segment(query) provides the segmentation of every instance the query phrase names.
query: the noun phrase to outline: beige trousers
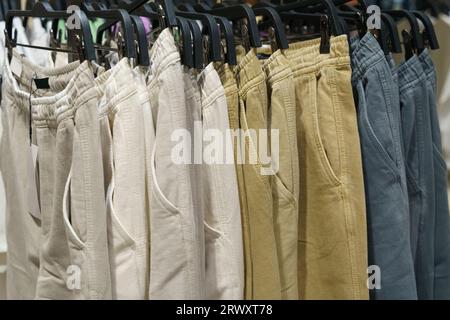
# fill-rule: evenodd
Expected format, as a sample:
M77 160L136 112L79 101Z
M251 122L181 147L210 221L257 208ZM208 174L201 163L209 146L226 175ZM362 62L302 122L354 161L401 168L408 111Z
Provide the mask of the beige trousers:
M291 44L285 54L292 66L296 93L298 150L299 154L300 182L298 237L298 282L300 299L368 299L367 276L367 228L361 154L355 107L352 92L349 50L346 36L332 37L330 54L320 54L320 39Z
M112 282L112 299L146 299L148 295L149 251L148 234L148 219L149 209L146 188L146 180L143 107L146 92L142 87L142 82L131 68L128 59L124 58L107 73L97 81L97 89L101 91L102 97L99 107L103 160L106 189L106 199L108 218L108 244L109 248Z
M245 299L281 299L281 293L280 270L278 260L274 224L272 193L269 176L260 174L262 168L259 158L254 164L250 163L249 151L253 154L258 150L257 141L252 141L251 136L243 138L244 144L239 151L244 158L243 173L247 208L243 210L243 228L245 263ZM239 93L240 123L241 129L248 133L250 128L259 133L259 129L268 129L268 101L265 75L262 69L261 64L254 52L250 51L241 60L237 68Z
M203 132L203 163L201 173L201 178L204 218L206 253L206 298L211 299L243 299L244 270L241 216L236 173L234 163L234 154L232 145L225 92L219 77L211 62L199 76L199 85L201 92L202 122ZM227 155L231 160L227 164Z
M274 174L270 176L272 189L274 223L278 260L280 269L281 299L298 299L297 259L298 241L298 207L299 185L299 169L296 124L296 110L295 89L292 70L286 58L279 49L271 55L265 62L263 67L266 72L269 101L269 120L271 132L277 130L278 138L270 141L276 145L271 145L271 158Z

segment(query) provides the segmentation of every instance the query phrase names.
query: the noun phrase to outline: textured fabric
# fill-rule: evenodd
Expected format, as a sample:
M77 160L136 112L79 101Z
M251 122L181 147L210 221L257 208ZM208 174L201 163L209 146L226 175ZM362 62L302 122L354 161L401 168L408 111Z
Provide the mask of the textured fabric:
M393 70L387 61L377 41L371 34L367 33L359 42L352 41L353 83L357 97L358 119L364 168L368 225L369 265L375 265L379 267L381 272L381 288L375 288L370 291L372 299L417 299L414 275L413 258L411 252L408 194L402 148L400 121L400 112L398 87L393 78Z
M400 66L398 71L399 77L400 99L405 156L407 181L408 186L411 227L411 248L415 265L415 274L417 290L417 298L422 299L432 299L433 295L434 253L435 207L434 172L432 136L430 114L428 110L428 99L426 87L426 75L417 56L414 56Z
M201 171L202 199L204 218L205 235L206 289L206 299L243 299L244 269L242 235L241 219L239 198L236 174L234 164L234 159L225 93L219 77L211 62L199 76L199 86L201 93L201 97L204 159ZM213 150L208 151L210 143L213 144ZM227 156L231 156L231 161L227 162Z
M97 89L101 90L102 98L99 105L102 148L108 220L108 244L109 248L112 283L112 299L145 299L148 295L148 275L149 269L148 260L149 256L148 245L148 200L146 190L146 180L143 111L141 100L142 84L139 84L131 68L127 58L124 58L112 69L97 79Z
M47 112L55 108L54 115L56 123L56 143L53 162L56 168L54 174L52 209L48 215L48 236L43 229L44 240L42 244L41 267L39 274L36 298L41 299L111 299L111 282L107 243L106 211L104 197L103 174L100 149L100 140L97 111L98 93L94 86L93 72L88 63L84 62L77 69L75 74L64 89L53 96L37 98L31 103L35 103L33 118L37 130L48 122ZM44 149L47 144L43 141Z
M426 85L428 99L426 112L429 112L430 123L431 127L432 143L427 142L432 146L434 173L435 227L431 232L434 237L434 260L430 263L435 265L432 272L432 276L428 278L430 284L429 289L426 294L426 298L441 299L450 299L450 234L449 211L447 175L447 166L443 154L441 134L436 102L436 71L432 60L428 50L424 50L419 56L420 62L426 75L427 81L421 83ZM421 292L418 287L419 298L421 296Z
M257 154L257 141L253 141L249 129L256 130L257 135L265 134L260 129L268 129L268 101L265 75L260 62L253 51L249 51L241 60L237 67L239 95L240 128L244 131L238 154L238 160L244 163L242 167L245 187L245 192L247 208L243 210L243 230L244 248L246 257L245 264L245 299L281 299L281 285L274 227L272 193L269 176L262 174L262 166ZM252 157L256 161L251 161Z
M71 79L72 73L80 63L74 63L66 65L62 68L58 68L48 69L34 64L28 58L21 56L18 51L13 50L13 57L16 61L16 64L21 66L20 70L13 71L19 73L15 81L9 83L14 83L14 93L10 93L14 96L26 95L26 99L19 98L14 101L26 108L30 109L28 97L32 90L34 96L40 96L51 95L63 89ZM46 215L51 210L52 198L52 184L51 177L54 170L53 162L51 162L41 164L41 169L44 173L39 184L42 191L41 200L41 211L43 211L43 227L45 224ZM49 89L37 89L31 77L42 78L48 77L49 85ZM49 129L53 126L49 126L47 132L46 139L48 148L52 146L51 142L54 138L55 129ZM45 153L45 149L37 158L46 156L49 160L51 152ZM34 140L39 133L37 129L34 136ZM48 117L54 117L54 114L47 113ZM34 295L34 289L27 294ZM10 290L9 297L14 296ZM17 255L17 252L13 252L12 255ZM40 244L35 242L32 246ZM10 285L11 289L16 286ZM47 190L43 185L44 183L47 187ZM10 272L14 275L14 270ZM27 281L31 284L34 282ZM53 107L52 112L55 112ZM28 109L28 114L31 112ZM19 281L18 286L21 286Z
M272 153L278 152L278 156L272 155L271 160L279 163L271 163L275 171L274 175L270 176L272 189L274 222L277 245L278 262L280 267L281 293L282 299L298 299L297 253L298 249L298 207L299 185L299 168L296 123L296 111L295 88L293 78L293 74L288 61L281 51L275 51L264 64L264 69L266 73L269 99L269 121L271 130L278 130L278 140L274 141L279 146L270 148Z
M172 151L179 142L170 139L176 129L188 130L188 124L186 112L186 101L183 80L183 72L180 62L180 56L176 45L169 29L165 29L161 33L151 49L151 56L152 66L151 70L152 78L148 86L152 103L152 109L156 132L155 145L153 153L152 164L151 237L150 299L201 299L205 297L205 281L203 221L198 218L194 208L192 194L191 168L186 164L175 164L172 158Z
M227 102L228 116L230 128L233 132L233 147L236 171L239 193L239 198L241 215L242 235L243 239L244 267L244 297L248 298L248 293L251 292L251 265L250 236L247 231L248 221L248 210L246 196L242 162L238 162L238 152L242 155L241 145L239 139L238 130L240 127L239 118L239 90L237 85L236 76L229 64L216 63L216 69L220 77L224 89Z
M2 96L2 125L3 129L0 148L0 166L5 187L6 209L6 223L8 252L7 257L7 299L33 299L35 295L37 278L39 269L40 219L28 213L27 193L26 195L28 176L28 161L30 156L29 124L30 112L27 99L23 99L15 93L18 89L8 64L6 64L3 71Z
M285 54L290 62L293 71L296 92L297 118L297 130L300 176L298 251L298 282L300 299L368 299L367 278L367 229L362 164L355 105L352 94L349 49L346 35L331 38L330 54L320 54L320 39L291 44Z

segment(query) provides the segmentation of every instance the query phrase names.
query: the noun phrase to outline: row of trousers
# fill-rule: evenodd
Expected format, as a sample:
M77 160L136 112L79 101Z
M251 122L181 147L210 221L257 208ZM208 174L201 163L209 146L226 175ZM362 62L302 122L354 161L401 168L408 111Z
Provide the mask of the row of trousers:
M450 240L449 207L447 191L447 167L443 156L436 102L436 73L428 49L396 66L391 56L384 56L376 40L370 33L360 40L355 39L351 42L353 75L352 80L358 108L358 123L362 148L368 223L369 265L379 266L381 273L381 287L377 290L371 290L371 297L375 299L450 299Z
M92 62L72 63L60 68L40 68L15 52L10 64L4 64L2 91L2 132L0 168L5 182L7 213L7 298L70 299L369 299L420 299L449 298L449 223L445 163L442 159L434 95L434 67L426 50L397 67L370 33L349 42L347 35L330 38L330 54L320 54L320 39L290 44L289 49L275 51L267 60L260 60L253 50L246 52L238 47L238 67L212 62L199 73L181 66L178 48L169 29L163 30L150 50L151 71L131 67L126 57L108 71ZM182 133L211 133L210 129L223 133L229 129L245 131L243 140L225 134L224 154L231 152L235 163L195 163L193 140L184 140ZM246 131L254 130L267 135L267 129L276 131L280 140L269 139L270 163L260 154L261 142ZM380 284L372 288L368 282L368 266L379 267ZM208 140L203 136L202 151L208 150Z
M7 260L7 298L16 299L241 299L243 295L243 262L241 220L235 169L233 164L196 167L172 162L171 153L177 143L170 139L176 129L193 130L194 119L202 120L203 130L209 126L218 130L228 127L227 107L222 84L211 63L198 76L181 66L179 53L170 30L166 29L160 35L151 50L152 71L147 75L137 67L133 69L126 57L108 71L87 61L52 69L37 67L15 52L10 65L5 65L3 76L1 167L6 190L8 255ZM47 79L49 88L36 87L34 78ZM38 206L32 199L33 185L37 180ZM36 165L28 163L37 147Z

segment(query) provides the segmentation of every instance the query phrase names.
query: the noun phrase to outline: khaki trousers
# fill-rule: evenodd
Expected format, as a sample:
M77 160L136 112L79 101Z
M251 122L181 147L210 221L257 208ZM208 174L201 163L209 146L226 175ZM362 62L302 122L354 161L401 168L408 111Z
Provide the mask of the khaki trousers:
M245 263L245 299L281 299L281 286L274 228L272 193L269 176L262 174L262 167L259 159L250 164L250 159L259 158L255 155L257 148L257 141L253 141L249 129L256 130L257 135L263 129L268 129L268 101L266 85L266 78L259 61L253 50L249 51L241 60L237 68L239 93L240 126L246 136L241 139L243 142L238 150L238 159L240 152L245 163L243 167L243 173L247 208L243 210L243 228Z
M277 247L278 261L280 268L281 291L282 299L298 299L297 266L298 234L298 207L299 185L299 169L296 124L296 110L295 89L292 70L286 58L279 49L271 55L264 64L264 68L267 78L268 95L270 99L269 112L270 130L278 130L278 139L271 142L279 145L271 147L271 158L274 174L270 176L272 189L274 224Z
M367 276L367 230L361 154L355 107L352 92L349 50L346 36L331 38L331 54L319 54L320 38L290 45L286 53L294 74L297 108L297 132L299 156L300 179L298 247L298 282L300 299L368 299Z

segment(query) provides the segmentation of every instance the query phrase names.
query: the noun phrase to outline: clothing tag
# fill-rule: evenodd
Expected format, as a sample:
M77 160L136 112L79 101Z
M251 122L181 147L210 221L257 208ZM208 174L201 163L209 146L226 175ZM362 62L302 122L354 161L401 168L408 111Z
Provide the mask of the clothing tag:
M40 204L39 205L38 191L37 162L38 148L35 144L30 144L28 151L27 168L28 166L27 183L27 209L29 213L37 219L41 219Z
M19 60L14 56L13 55L10 64L10 68L12 72L15 76L20 78L21 77L22 69L22 65Z
M35 78L33 79L35 83L37 89L50 89L49 82L49 78Z

